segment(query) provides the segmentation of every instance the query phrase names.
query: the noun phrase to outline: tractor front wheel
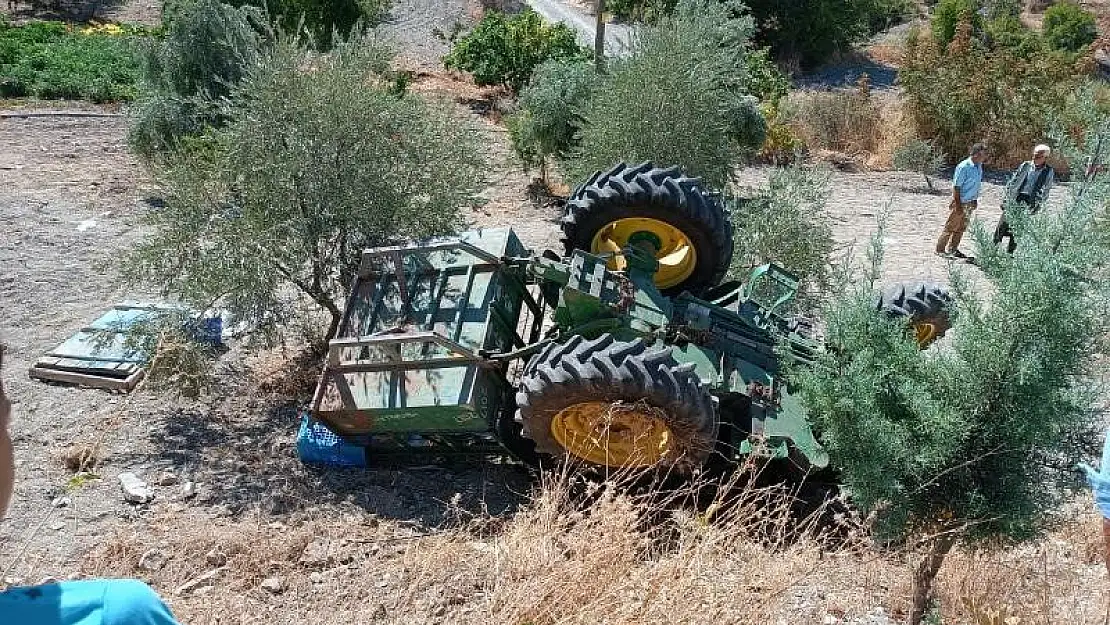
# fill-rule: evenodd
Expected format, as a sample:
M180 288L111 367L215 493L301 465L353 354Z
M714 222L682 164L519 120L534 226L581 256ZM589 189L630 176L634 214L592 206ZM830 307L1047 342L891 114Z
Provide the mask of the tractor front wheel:
M952 299L947 290L939 284L926 282L896 284L885 290L876 300L875 309L892 317L906 319L913 330L915 339L921 349L925 349L934 341L944 336L951 326L949 309Z
M549 345L528 364L516 396L525 436L534 441L536 450L560 460L581 461L593 466L616 468L666 468L688 473L702 466L714 449L718 431L715 401L694 370L694 363L678 364L669 347L656 347L643 339L625 342L606 334L591 341L577 335L564 343Z

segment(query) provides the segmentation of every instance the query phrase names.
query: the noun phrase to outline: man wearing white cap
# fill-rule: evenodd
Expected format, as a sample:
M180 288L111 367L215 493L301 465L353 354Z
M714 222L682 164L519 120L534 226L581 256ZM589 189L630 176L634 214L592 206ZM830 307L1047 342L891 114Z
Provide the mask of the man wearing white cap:
M1006 188L1002 215L996 228L993 239L995 244L1001 243L1003 238L1010 237L1006 248L1012 255L1016 247L1016 239L1006 219L1006 213L1015 204L1025 205L1030 215L1037 213L1042 207L1055 181L1055 173L1052 167L1046 163L1051 151L1049 146L1041 144L1034 147L1032 160L1023 162L1014 173L1007 184Z

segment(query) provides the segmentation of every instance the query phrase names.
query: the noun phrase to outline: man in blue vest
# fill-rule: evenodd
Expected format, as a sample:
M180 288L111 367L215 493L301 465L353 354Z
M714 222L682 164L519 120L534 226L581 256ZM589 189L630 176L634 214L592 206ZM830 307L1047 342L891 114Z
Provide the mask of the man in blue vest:
M150 587L137 579L120 580L80 580L9 588L0 592L0 623L7 625L177 625L169 610ZM4 518L14 490L14 452L9 430L11 406L0 379L0 523ZM0 368L2 364L4 347L0 344Z
M1046 163L1051 151L1049 146L1041 144L1034 147L1032 160L1023 162L1013 174L1007 184L1003 206L1003 213L996 227L993 238L995 245L1001 243L1004 238L1008 237L1007 251L1012 254L1016 247L1016 239L1007 220L1007 214L1019 205L1023 205L1030 215L1037 213L1043 206L1055 181L1055 173L1053 168Z
M976 143L970 149L968 158L960 162L956 167L953 178L953 196L950 206L950 213L946 221L943 232L936 245L936 254L946 258L963 259L968 258L958 249L971 214L977 206L977 202L981 187L983 171L982 164L987 158L987 146L983 143Z

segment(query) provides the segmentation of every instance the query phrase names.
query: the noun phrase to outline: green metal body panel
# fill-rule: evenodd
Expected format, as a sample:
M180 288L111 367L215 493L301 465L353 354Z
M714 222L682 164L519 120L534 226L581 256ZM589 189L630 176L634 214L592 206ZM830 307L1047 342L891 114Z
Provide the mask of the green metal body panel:
M506 351L526 345L516 326L527 295L520 280L521 269L503 264L503 258L523 255L526 251L510 228L501 228L465 233L460 238L426 242L421 245L369 250L365 253L336 337L329 345L328 363L314 399L313 415L343 435L363 435L406 433L488 433L503 403L506 385L503 370L477 355L483 351Z

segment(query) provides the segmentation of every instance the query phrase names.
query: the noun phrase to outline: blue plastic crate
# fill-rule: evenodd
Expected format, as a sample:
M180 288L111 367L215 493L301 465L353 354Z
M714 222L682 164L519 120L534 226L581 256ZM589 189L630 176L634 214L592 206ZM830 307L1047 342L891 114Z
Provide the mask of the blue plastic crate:
M338 436L323 424L311 418L307 413L303 413L300 427L297 437L297 450L301 461L307 464L321 464L334 466L363 467L367 466L365 447L347 442Z

